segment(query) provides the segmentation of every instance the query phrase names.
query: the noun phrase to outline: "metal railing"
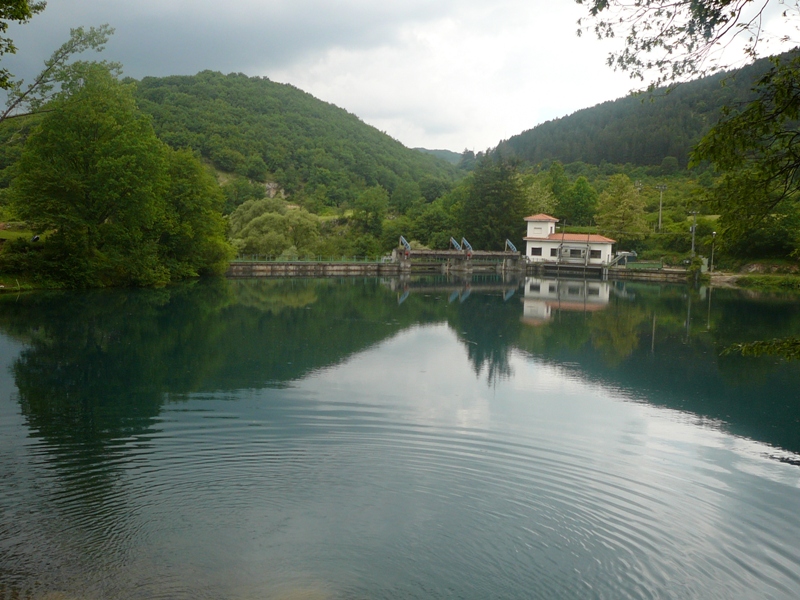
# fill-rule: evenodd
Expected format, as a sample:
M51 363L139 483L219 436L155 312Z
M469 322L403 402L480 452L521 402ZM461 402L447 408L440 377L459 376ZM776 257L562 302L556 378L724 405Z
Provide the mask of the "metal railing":
M382 263L387 262L386 257L356 256L342 256L338 257L316 256L306 256L290 258L278 256L251 254L240 254L230 262L235 263L265 262L274 263L356 263L360 264L369 263Z
M638 270L661 270L664 266L662 261L638 261L634 262L630 262L625 265L625 269Z

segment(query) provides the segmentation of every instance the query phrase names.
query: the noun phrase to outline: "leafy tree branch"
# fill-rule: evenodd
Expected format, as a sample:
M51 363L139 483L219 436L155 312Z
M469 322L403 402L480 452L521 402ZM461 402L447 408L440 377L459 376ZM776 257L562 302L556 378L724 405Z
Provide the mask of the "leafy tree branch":
M25 23L29 21L33 15L42 11L46 5L44 1L34 2L27 0L0 0L0 57L4 54L14 54L17 50L11 39L5 35L8 29L9 22ZM0 89L9 89L13 86L12 75L6 68L0 68Z
M623 49L609 55L608 64L616 69L629 72L632 78L643 80L653 77L652 87L663 83L679 81L716 71L727 66L720 60L720 52L735 40L742 40L744 54L754 58L760 43L771 35L763 27L768 9L778 5L783 7L782 18L789 20L796 16L800 8L795 0L575 0L588 8L588 19L579 19L578 36L590 30L599 38L623 38L625 42Z
M97 27L71 29L69 40L60 46L45 63L44 68L27 87L22 80L14 81L7 78L5 87L9 92L5 110L0 115L0 122L6 119L41 111L46 103L59 91L69 92L80 85L80 81L84 78L91 63L83 61L69 62L73 57L90 50L98 52L103 50L114 29L105 24ZM102 61L102 66L117 73L121 70L121 64Z

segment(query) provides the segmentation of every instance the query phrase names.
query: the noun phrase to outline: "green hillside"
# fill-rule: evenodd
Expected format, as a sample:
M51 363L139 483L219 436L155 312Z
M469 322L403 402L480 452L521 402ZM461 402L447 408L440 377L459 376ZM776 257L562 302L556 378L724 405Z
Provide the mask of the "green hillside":
M658 89L651 94L634 95L580 110L568 116L543 123L500 143L497 150L507 156L512 155L534 164L549 160L557 160L563 163L582 162L592 164L608 163L642 165L660 165L664 157L676 157L681 167L686 167L691 149L718 119L724 106L737 107L750 99L753 82L770 68L769 59L762 59L733 73L723 73L679 85L670 91Z
M427 154L433 155L454 165L458 165L462 157L459 153L444 149L429 149L418 147L413 150Z
M341 206L354 200L359 192L371 186L380 185L391 193L403 182L421 182L425 177L452 181L456 170L443 160L410 149L344 110L319 100L291 85L276 83L264 78L205 71L193 76L147 77L137 84L136 97L141 109L152 116L157 136L174 148L190 148L199 153L221 171L239 174L256 181L277 183L289 194L315 198L315 206Z

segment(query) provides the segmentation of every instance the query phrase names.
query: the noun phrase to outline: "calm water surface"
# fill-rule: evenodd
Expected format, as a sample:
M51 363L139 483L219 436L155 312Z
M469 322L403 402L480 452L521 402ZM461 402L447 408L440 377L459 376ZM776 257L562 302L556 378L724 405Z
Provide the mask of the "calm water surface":
M735 291L529 279L518 283L476 278L469 284L444 280L244 280L203 283L155 291L46 294L0 297L0 599L97 600L169 598L231 599L522 598L796 598L800 591L800 367L779 360L719 356L730 343L800 333L800 303L792 299L747 297Z

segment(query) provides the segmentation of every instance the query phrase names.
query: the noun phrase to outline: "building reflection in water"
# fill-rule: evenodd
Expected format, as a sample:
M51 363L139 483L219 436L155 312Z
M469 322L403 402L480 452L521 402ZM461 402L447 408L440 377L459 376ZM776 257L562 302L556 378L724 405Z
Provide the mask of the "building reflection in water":
M608 305L612 286L606 281L590 280L547 279L535 277L527 277L524 284L523 311L522 322L529 325L540 325L551 319L554 310L560 311L591 312L602 310Z

